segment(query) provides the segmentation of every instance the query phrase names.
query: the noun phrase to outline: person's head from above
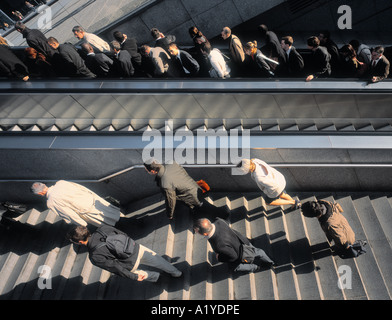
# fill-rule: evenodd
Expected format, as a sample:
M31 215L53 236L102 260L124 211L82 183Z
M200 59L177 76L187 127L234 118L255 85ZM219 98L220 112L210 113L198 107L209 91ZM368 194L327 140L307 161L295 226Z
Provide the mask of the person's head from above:
M237 166L238 169L244 174L251 173L255 171L256 167L255 163L250 159L242 159L240 163Z
M142 45L140 48L140 53L144 56L148 56L150 54L151 48L150 46L146 45Z
M379 46L377 47L376 47L372 50L371 55L372 60L377 60L382 57L382 56L384 52L384 47L380 46Z
M293 44L293 38L290 36L286 36L281 38L281 46L283 50L287 52L291 47Z
M126 35L119 31L115 31L113 34L114 39L121 43L126 39L127 39L127 36Z
M162 164L160 164L158 160L154 158L149 158L144 162L144 166L146 170L149 174L155 175L158 174L159 170L162 168Z
M321 217L321 216L327 212L327 210L326 206L318 201L307 201L301 205L301 212L305 217L312 218L316 217L317 218Z
M67 233L66 238L73 243L79 245L87 245L88 242L90 237L91 237L91 234L87 228L88 227L82 226L77 226L75 227Z
M253 56L257 51L257 41L252 41L254 42L247 42L244 46L244 50L245 54L250 55L248 56Z
M117 53L121 51L121 44L116 40L114 40L110 42L110 46L115 53Z
M197 220L196 220L193 226L194 231L204 236L208 236L211 232L213 230L213 226L210 220L206 218L202 218Z
M23 22L17 21L19 22L16 22L14 26L16 31L21 32L19 33L23 33L23 32L26 28L25 24L21 23Z
M81 44L81 47L83 51L87 54L94 53L94 49L93 48L88 42L85 42Z
M320 45L320 41L318 37L314 36L307 38L307 44L309 49L312 50L316 50Z
M326 44L326 43L330 37L330 32L326 30L320 32L318 37L320 41L321 46L322 45Z
M53 37L49 37L47 41L50 46L54 49L58 49L59 45L59 43L57 39Z
M221 32L221 36L224 40L228 39L231 35L231 29L228 27L224 27Z
M175 56L177 56L179 52L178 46L174 43L171 43L168 47L167 51L168 51L170 55Z
M47 193L48 189L47 185L41 182L34 182L31 187L30 189L32 193L36 195L45 196Z
M73 27L72 31L75 37L80 40L84 38L85 32L85 30L80 26L76 26L74 27Z
M212 47L210 43L208 42L206 42L202 44L200 48L203 53L209 55L211 52L212 51Z

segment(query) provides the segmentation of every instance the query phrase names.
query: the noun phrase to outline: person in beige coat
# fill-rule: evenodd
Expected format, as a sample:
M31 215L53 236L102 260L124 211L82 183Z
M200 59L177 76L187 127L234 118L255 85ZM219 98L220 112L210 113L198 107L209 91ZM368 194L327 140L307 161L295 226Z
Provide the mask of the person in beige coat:
M338 203L321 200L316 201L309 201L304 203L301 207L302 214L306 217L316 217L318 220L322 229L327 237L328 241L333 241L337 249L338 254L342 257L355 257L362 253L366 252L363 248L366 242L355 240L355 234L348 222L346 218L342 215L343 209Z
M119 208L111 204L87 188L79 184L62 180L60 180L54 185L49 187L42 183L36 182L32 185L31 190L33 193L47 198L47 205L49 209L64 219L66 223L84 226L91 225L99 227L103 225L107 225L114 226L120 218L121 213Z

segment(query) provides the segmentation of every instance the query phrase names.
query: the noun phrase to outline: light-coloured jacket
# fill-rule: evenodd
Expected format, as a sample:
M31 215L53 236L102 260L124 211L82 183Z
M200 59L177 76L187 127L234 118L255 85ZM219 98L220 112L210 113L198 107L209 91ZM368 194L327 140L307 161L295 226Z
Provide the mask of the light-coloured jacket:
M91 224L98 227L104 224L114 226L120 217L120 209L114 206L84 186L71 182L60 180L53 186L48 188L47 197L47 205L49 209L57 214L68 223L84 226Z
M110 52L111 50L110 45L102 39L94 34L85 32L84 36L84 40L86 41L92 46L96 49L101 52Z
M210 62L213 69L216 73L216 77L220 78L224 78L230 75L231 70L229 66L226 63L219 49L213 49L208 56Z
M234 62L239 63L240 63L244 62L245 58L245 52L244 52L242 44L240 40L237 36L233 35L232 34L231 39L229 46L229 49Z
M284 190L286 185L286 181L283 175L278 171L263 161L259 159L252 159L252 161L256 166L256 170L250 174L255 181L258 186L267 196L271 198L275 198L279 196Z

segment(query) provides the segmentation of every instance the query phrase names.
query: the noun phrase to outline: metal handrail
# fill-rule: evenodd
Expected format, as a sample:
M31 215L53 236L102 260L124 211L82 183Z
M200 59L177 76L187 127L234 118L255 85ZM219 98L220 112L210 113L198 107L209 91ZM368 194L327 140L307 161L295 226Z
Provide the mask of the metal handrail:
M352 163L346 164L324 163L279 163L275 164L270 164L270 166L277 168L392 168L392 163L378 164L365 163L357 164ZM111 179L121 175L128 172L138 169L145 169L144 165L134 165L124 169L103 177L99 179L89 180L68 180L77 183L99 183L106 182ZM187 168L234 168L237 166L234 164L183 164L182 167ZM41 181L42 182L53 183L59 180L33 179L35 180L25 179L1 179L0 183L20 182L21 183Z

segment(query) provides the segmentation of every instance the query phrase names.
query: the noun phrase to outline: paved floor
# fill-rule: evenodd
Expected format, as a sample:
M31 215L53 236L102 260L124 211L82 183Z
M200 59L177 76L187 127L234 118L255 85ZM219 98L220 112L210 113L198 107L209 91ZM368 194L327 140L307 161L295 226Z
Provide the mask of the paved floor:
M76 43L77 39L73 35L71 31L73 26L80 25L88 31L93 33L98 30L119 19L130 12L136 9L150 0L118 0L114 1L108 0L58 0L49 7L28 21L26 25L31 28L38 28L42 30L43 26L47 25L47 29L43 31L47 37L52 36L56 38L61 42L67 42ZM13 46L22 46L26 45L25 41L19 32L15 31L6 36L8 43Z

